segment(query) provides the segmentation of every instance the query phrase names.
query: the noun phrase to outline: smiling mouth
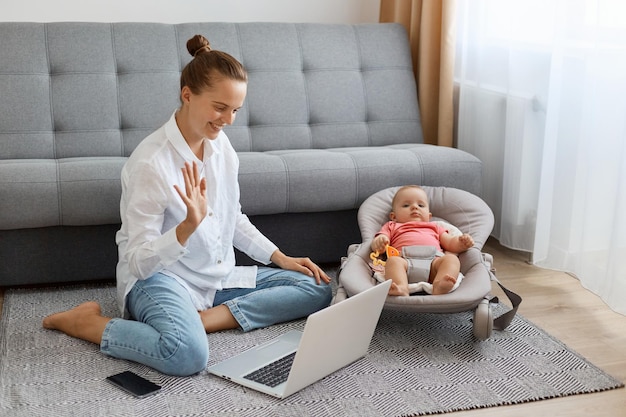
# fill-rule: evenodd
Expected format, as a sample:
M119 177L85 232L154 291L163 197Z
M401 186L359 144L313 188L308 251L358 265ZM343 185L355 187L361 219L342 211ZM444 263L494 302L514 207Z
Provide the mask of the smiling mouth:
M223 124L219 125L216 124L212 122L209 122L210 125L213 129L218 130L223 130L221 129L225 126Z

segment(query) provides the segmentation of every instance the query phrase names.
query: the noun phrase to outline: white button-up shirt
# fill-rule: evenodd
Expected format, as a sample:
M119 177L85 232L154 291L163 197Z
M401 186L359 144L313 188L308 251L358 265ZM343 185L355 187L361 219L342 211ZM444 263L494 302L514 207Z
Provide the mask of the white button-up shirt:
M174 278L189 291L195 307L199 311L212 307L215 292L223 288L253 288L256 281L256 266L235 266L234 246L255 260L267 264L277 247L258 230L241 211L238 178L239 160L226 135L222 131L215 140L204 140L204 160L200 161L189 148L178 127L174 113L168 122L141 142L129 158L121 173L122 191L120 206L122 225L116 235L119 257L117 268L117 285L119 308L125 314L125 298L136 281L146 279L159 272ZM186 217L186 207L175 189L174 184L185 190L182 168L185 162L195 162L207 184L208 214L183 247L178 241L174 230Z

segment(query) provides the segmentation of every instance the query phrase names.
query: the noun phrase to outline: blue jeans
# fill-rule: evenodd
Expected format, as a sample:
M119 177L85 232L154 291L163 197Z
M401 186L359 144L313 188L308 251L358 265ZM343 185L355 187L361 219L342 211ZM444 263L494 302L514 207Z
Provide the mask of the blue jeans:
M127 306L133 320L114 318L106 325L100 348L102 352L112 357L129 360L147 365L165 374L180 376L192 375L205 369L209 358L209 348L205 330L198 312L194 307L187 291L175 280L158 272L149 279L137 282L127 296ZM265 267L259 267L256 288L245 288L225 289L216 293L214 305L226 304L244 332L278 323L304 317L327 306L331 302L331 285L316 283L314 279L297 272Z

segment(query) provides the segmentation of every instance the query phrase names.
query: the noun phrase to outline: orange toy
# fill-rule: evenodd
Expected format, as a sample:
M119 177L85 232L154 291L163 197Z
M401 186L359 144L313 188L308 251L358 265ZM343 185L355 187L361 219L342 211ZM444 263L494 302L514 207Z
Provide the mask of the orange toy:
M371 259L374 266L385 266L386 262L386 258L387 259L394 256L400 256L400 252L395 248L389 245L386 245L386 251L385 249L386 256L384 260L378 257L380 255L378 251L374 251L370 253L370 259Z

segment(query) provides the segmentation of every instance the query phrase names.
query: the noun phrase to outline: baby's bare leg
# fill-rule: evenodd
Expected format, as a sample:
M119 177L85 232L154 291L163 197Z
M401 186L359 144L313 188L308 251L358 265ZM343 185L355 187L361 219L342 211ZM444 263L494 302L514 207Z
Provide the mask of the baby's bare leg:
M387 259L385 267L385 278L393 280L389 291L389 295L402 296L408 296L409 292L407 271L408 263L403 257L395 256Z
M45 317L42 324L44 328L60 331L70 336L91 342L99 345L106 325L110 320L110 318L102 316L100 307L98 303L92 301L81 304L73 309L58 313L53 314Z
M445 294L450 292L456 283L460 270L460 262L457 256L453 254L447 254L435 259L434 259L431 265L431 278L433 286L433 295Z

